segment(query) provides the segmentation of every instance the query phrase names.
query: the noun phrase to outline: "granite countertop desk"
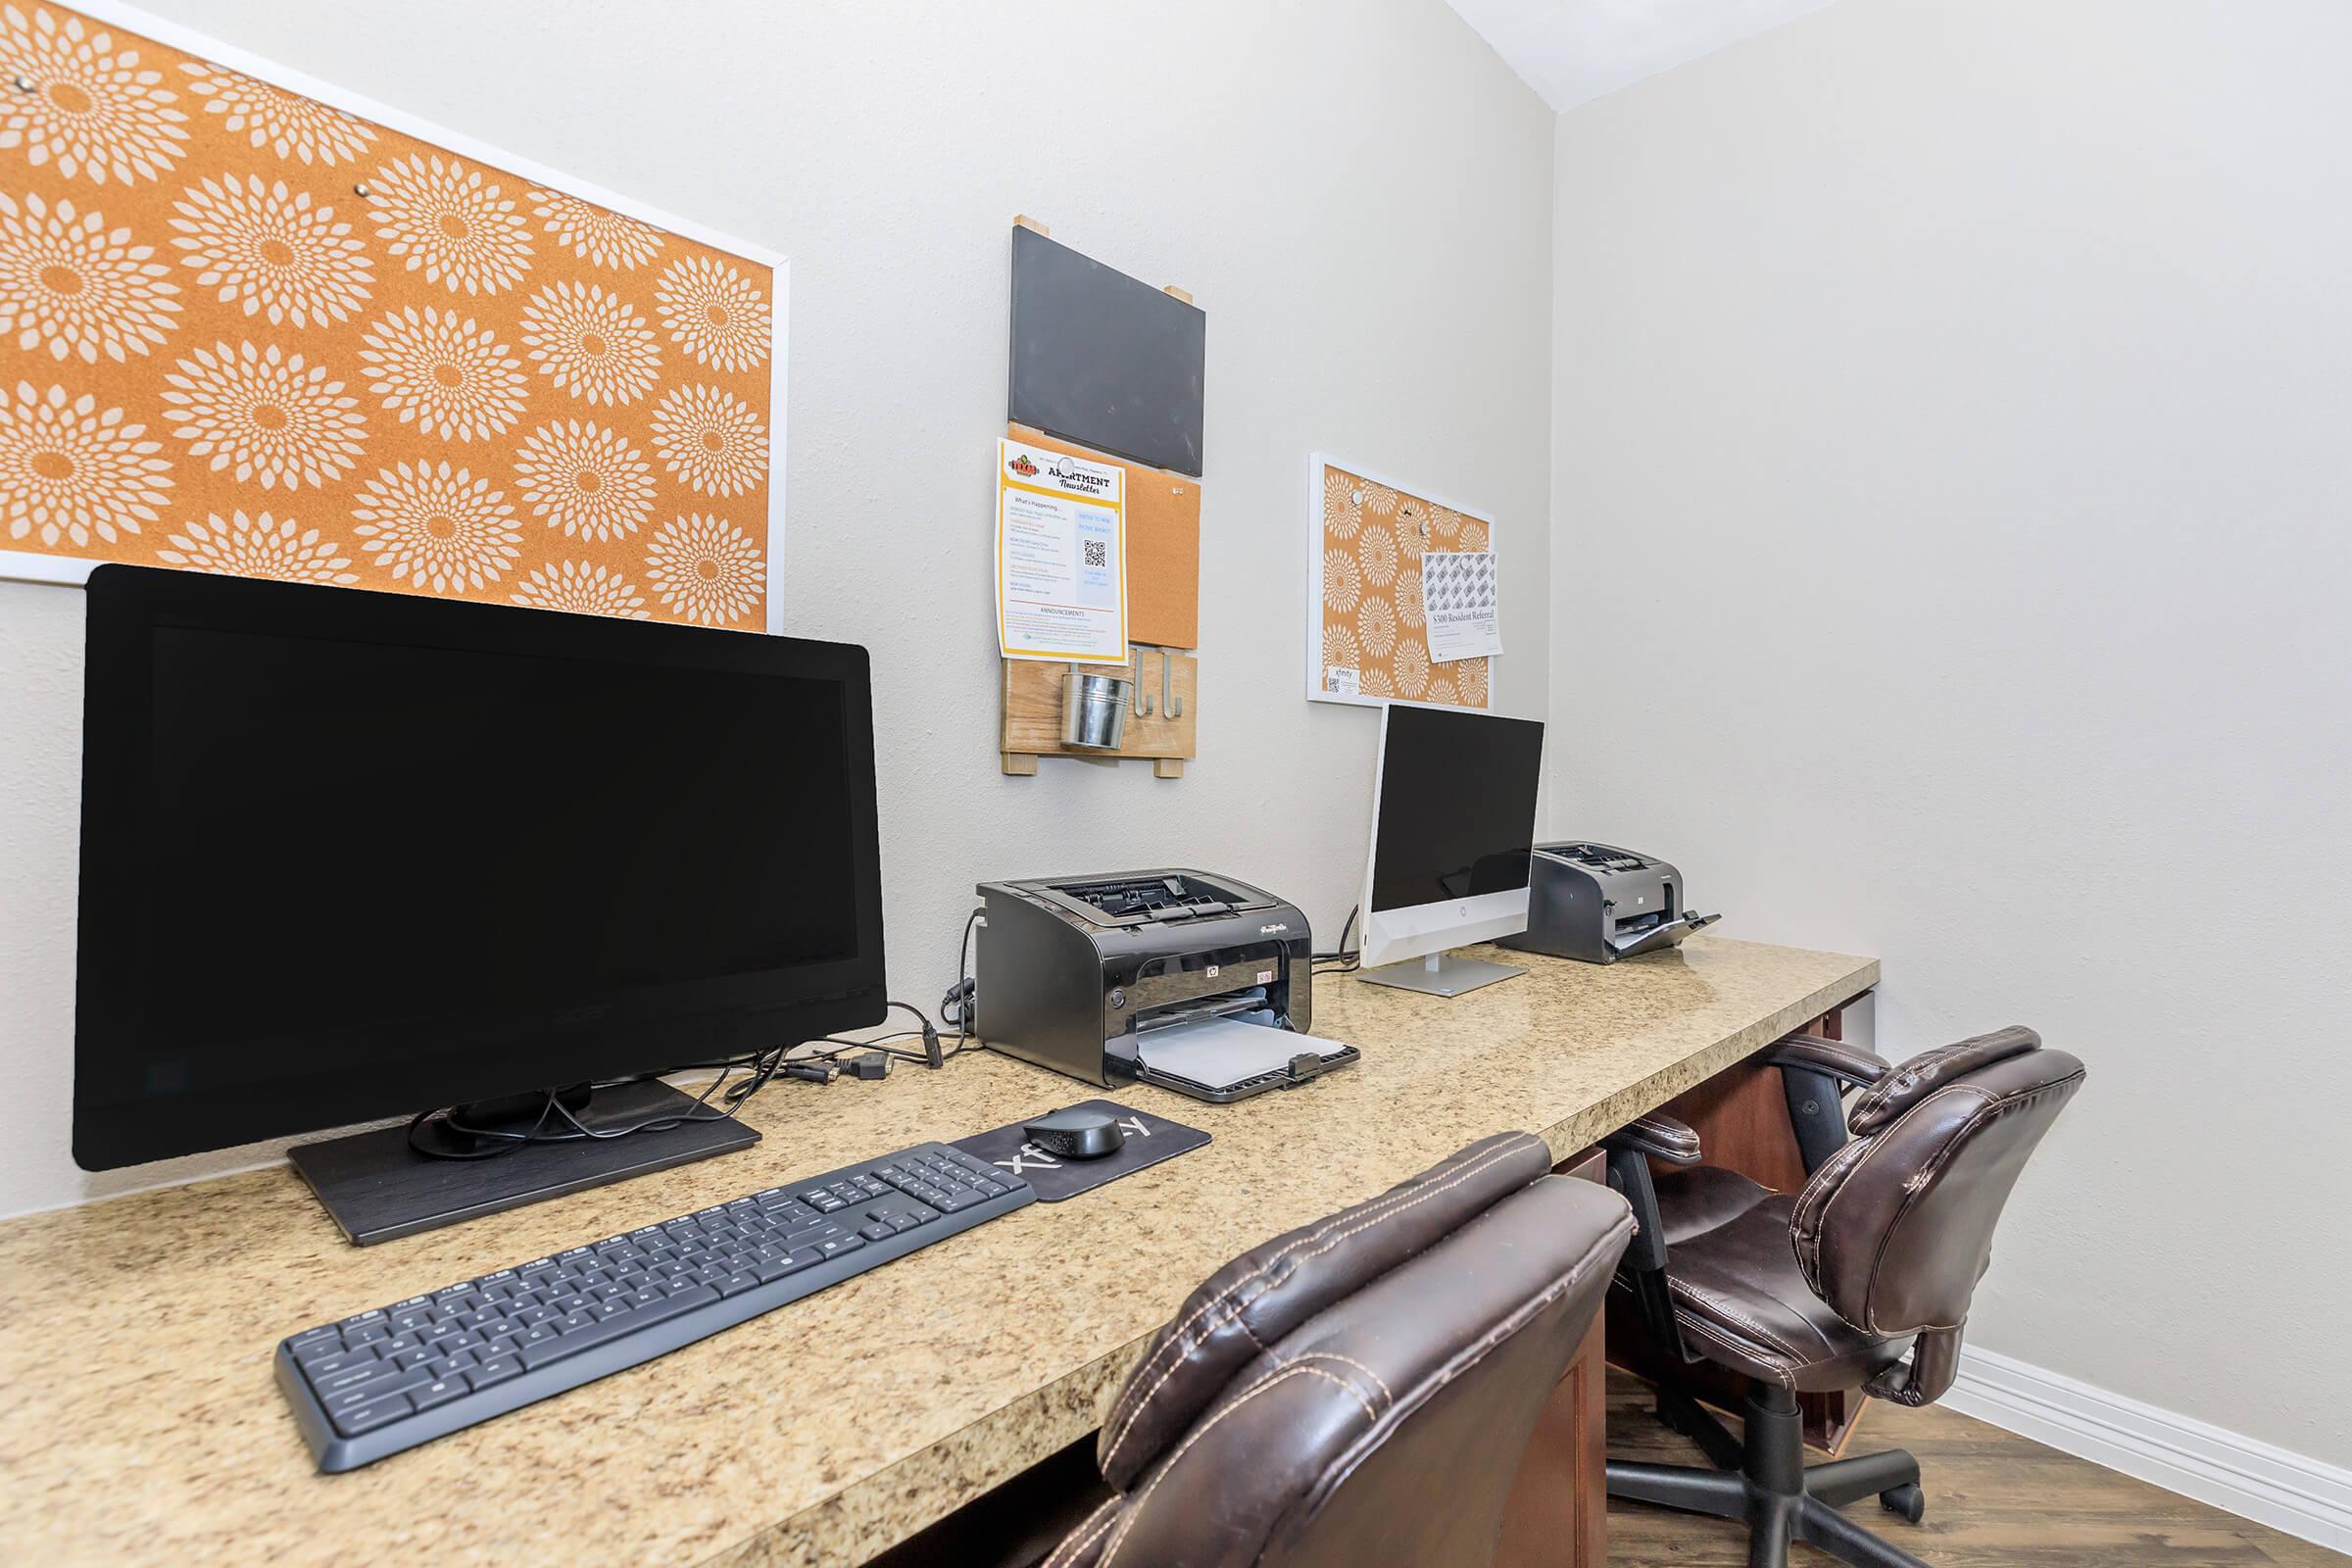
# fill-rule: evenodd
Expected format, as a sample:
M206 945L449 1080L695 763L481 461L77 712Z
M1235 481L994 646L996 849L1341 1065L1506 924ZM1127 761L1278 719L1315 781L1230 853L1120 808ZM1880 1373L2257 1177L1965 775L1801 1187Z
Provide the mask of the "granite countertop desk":
M1314 1029L1361 1046L1364 1061L1302 1090L1219 1107L1130 1085L1118 1097L1212 1131L1208 1147L1062 1204L1033 1206L649 1363L355 1472L319 1476L271 1379L270 1352L287 1332L929 1138L954 1139L1088 1096L1088 1087L988 1053L871 1084L773 1085L749 1112L766 1138L750 1151L368 1249L349 1247L290 1167L280 1166L0 1224L0 1538L12 1562L337 1563L410 1556L441 1564L514 1563L559 1552L574 1564L853 1562L889 1545L1090 1431L1143 1344L1195 1283L1249 1245L1379 1191L1480 1136L1514 1127L1540 1131L1561 1157L1877 984L1876 960L1700 936L1674 952L1604 968L1503 953L1534 972L1450 1002L1332 976L1316 984Z

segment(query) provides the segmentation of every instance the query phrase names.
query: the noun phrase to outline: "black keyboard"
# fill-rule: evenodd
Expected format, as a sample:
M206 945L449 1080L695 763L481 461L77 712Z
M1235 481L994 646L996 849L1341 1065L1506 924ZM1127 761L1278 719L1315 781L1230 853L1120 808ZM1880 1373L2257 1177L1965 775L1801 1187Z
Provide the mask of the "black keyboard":
M656 1357L1029 1203L1037 1196L1024 1179L935 1142L445 1287L291 1336L275 1351L277 1379L323 1472L351 1469Z

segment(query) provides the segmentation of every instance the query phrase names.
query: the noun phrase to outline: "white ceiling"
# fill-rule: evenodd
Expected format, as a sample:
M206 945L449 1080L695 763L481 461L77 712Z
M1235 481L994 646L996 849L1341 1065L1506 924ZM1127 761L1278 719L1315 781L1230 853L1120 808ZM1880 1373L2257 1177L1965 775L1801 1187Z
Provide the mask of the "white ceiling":
M1447 0L1450 4L1555 111L1564 111L1780 24L1828 4L1832 0Z

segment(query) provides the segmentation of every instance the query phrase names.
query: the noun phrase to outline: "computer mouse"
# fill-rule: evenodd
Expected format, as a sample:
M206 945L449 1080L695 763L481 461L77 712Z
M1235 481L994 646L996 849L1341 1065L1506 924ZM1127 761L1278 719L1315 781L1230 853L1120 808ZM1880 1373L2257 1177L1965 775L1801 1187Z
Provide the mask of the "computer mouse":
M1108 1156L1123 1148L1125 1132L1113 1116L1104 1112L1081 1108L1070 1108L1052 1112L1024 1124L1025 1135L1037 1148L1055 1157L1088 1160Z

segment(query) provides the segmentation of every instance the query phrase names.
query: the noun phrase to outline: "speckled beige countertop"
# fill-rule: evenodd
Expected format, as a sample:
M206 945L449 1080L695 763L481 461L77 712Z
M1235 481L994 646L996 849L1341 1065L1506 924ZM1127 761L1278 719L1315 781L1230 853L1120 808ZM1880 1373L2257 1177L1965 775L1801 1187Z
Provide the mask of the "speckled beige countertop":
M1198 1280L1253 1243L1380 1190L1476 1138L1510 1127L1540 1130L1561 1156L1877 983L1876 960L1701 937L1680 950L1605 968L1501 953L1535 972L1450 1002L1332 977L1316 985L1314 1030L1361 1046L1364 1061L1303 1090L1218 1107L1129 1085L1117 1097L1213 1132L1210 1146L1062 1204L1038 1204L634 1369L348 1474L319 1476L272 1381L270 1355L282 1335L472 1275L924 1140L961 1138L1095 1092L990 1053L866 1084L771 1087L750 1112L766 1139L747 1152L365 1250L350 1247L288 1166L0 1224L0 1551L12 1564L326 1562L848 1564L885 1547L1090 1430L1144 1341Z

